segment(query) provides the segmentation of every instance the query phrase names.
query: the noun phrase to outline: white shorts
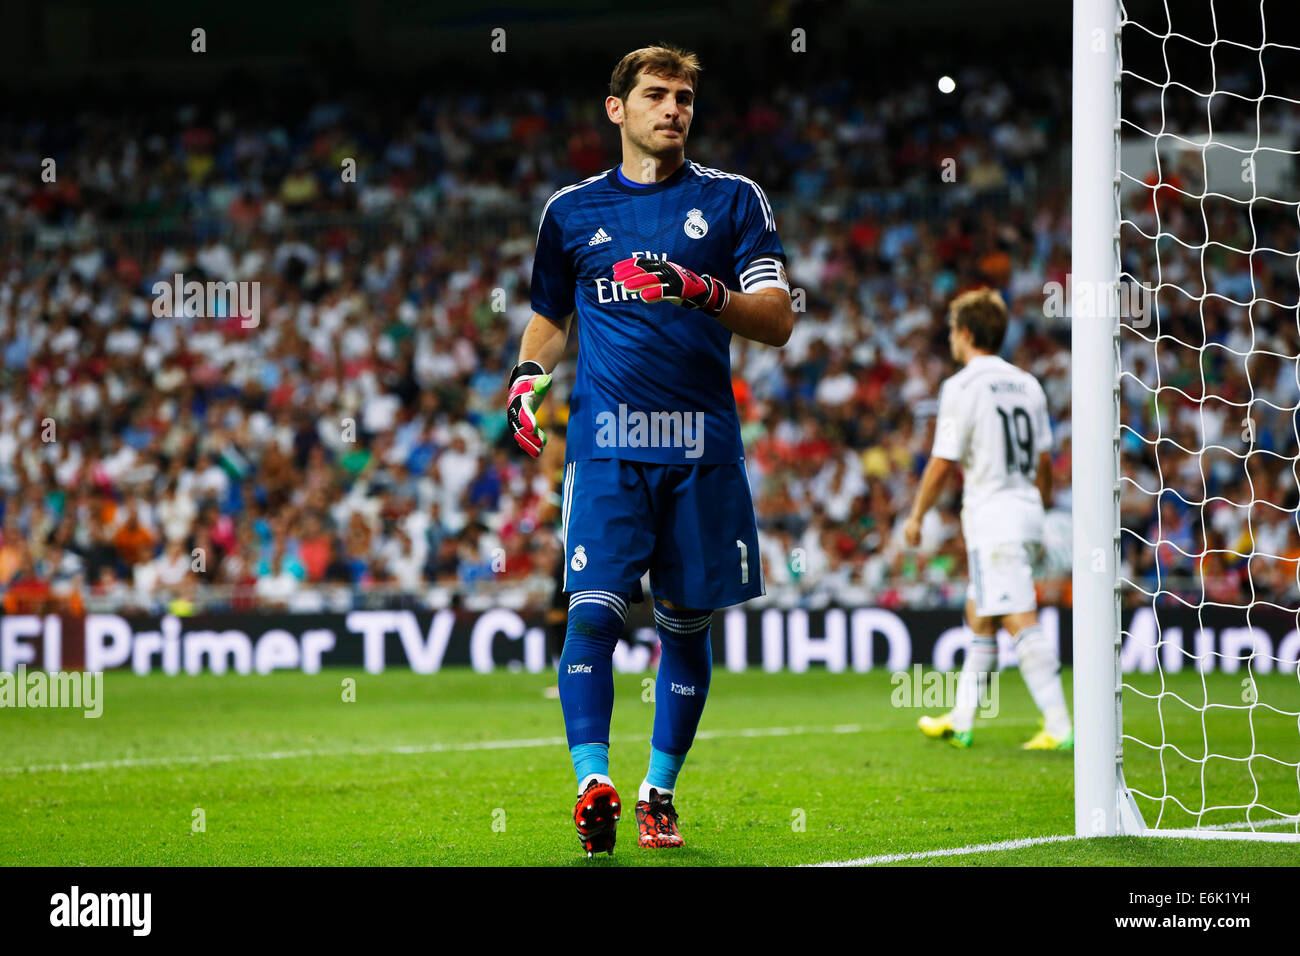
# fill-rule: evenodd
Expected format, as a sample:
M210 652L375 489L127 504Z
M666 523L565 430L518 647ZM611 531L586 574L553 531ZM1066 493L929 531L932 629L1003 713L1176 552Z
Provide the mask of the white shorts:
M967 596L975 604L975 613L980 617L999 616L1036 610L1037 606L1033 569L1042 545L1036 541L1003 541L968 549L969 582Z

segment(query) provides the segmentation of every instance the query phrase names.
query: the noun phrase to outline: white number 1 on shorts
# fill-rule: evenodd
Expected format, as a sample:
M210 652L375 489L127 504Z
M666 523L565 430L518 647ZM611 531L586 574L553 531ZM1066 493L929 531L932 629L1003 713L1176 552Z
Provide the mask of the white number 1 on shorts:
M748 584L747 548L745 544L742 540L737 539L736 544L740 551L741 573L741 584Z

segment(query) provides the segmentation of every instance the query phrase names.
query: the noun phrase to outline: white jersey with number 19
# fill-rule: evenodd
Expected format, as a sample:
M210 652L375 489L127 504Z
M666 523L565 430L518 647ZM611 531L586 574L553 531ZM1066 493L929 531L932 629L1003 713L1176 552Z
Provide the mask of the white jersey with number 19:
M1035 377L994 355L981 355L971 359L963 369L942 384L932 456L962 463L964 474L962 525L968 548L984 547L998 541L1041 542L1044 516L1041 498L1035 482L1039 452L1051 449L1051 430L1045 394Z

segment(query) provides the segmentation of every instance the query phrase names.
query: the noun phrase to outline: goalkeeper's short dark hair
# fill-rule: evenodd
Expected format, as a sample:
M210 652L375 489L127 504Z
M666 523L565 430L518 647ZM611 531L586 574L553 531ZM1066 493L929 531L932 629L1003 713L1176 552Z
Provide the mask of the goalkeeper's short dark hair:
M610 84L610 94L625 101L636 85L638 76L643 71L651 75L674 79L683 79L691 85L693 91L698 91L699 74L702 68L697 56L693 53L671 45L656 45L641 48L628 53L617 64L612 74Z
M996 354L1001 350L1008 323L1008 310L1000 294L995 290L986 287L967 291L954 298L949 308L950 320L956 328L969 329L974 347L980 350Z

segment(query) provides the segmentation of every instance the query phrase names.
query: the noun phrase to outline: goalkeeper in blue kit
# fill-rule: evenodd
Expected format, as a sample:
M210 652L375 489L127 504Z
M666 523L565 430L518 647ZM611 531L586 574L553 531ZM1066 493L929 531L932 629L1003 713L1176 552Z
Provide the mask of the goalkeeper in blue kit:
M569 615L557 681L579 795L573 820L587 854L613 850L622 803L608 773L613 693L612 653L623 630L629 600L641 600L640 578L648 569L661 648L649 766L635 806L641 847L682 846L674 800L678 774L694 739L711 680L711 613L765 593L753 508L731 383L729 347L733 333L780 348L789 339L794 321L782 247L768 199L753 181L686 160L684 149L691 125L700 66L694 54L661 45L627 53L614 69L605 110L620 132L623 162L617 167L555 192L542 211L531 285L532 318L523 334L518 364L510 376L507 418L517 444L535 458L547 441L534 413L548 390L575 315L582 343L570 398L562 508L564 590L569 596Z

